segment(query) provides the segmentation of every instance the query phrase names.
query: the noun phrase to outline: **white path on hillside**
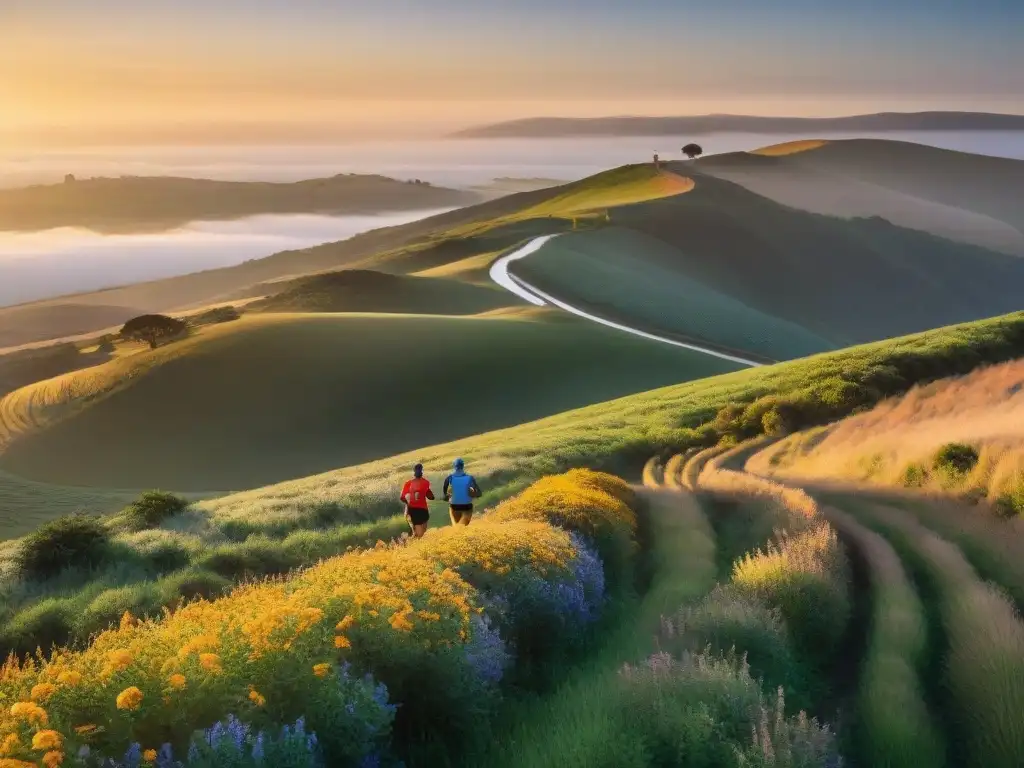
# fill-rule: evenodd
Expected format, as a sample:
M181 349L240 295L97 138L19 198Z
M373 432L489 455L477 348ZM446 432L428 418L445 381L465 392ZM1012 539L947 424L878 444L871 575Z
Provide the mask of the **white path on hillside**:
M763 364L754 361L697 345L683 342L653 334L596 316L566 303L511 274L508 269L510 263L535 253L547 243L558 235L546 235L535 238L520 248L498 259L490 268L490 277L495 283L536 306L544 306L550 304L563 310L602 325L648 339L698 352L729 361L757 368Z

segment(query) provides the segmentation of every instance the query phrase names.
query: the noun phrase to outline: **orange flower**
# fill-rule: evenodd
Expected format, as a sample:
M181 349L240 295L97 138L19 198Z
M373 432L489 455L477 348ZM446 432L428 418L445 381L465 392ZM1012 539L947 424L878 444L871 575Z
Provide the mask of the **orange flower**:
M143 752L143 760L147 762L151 763L155 761L157 757L157 751L154 749L148 749Z
M340 632L346 631L350 628L355 624L355 618L350 615L346 615L336 626L336 630Z
M168 680L169 686L173 689L180 690L186 687L186 679L184 675L180 674L172 674Z
M11 758L0 758L0 768L37 768L36 764L34 763Z
M20 740L17 734L11 733L6 736L0 743L0 757L1 757L11 754L20 744Z
M64 757L63 752L54 750L46 753L43 758L43 763L46 768L56 768L62 764Z
M316 676L322 678L327 677L330 673L331 669L331 665L328 663L319 663L313 666L313 671Z
M83 724L85 725L78 726L74 729L76 733L83 736L87 736L97 731L97 726L94 724Z
M122 691L116 698L116 705L118 709L133 711L139 708L143 699L143 694L138 687L132 686Z
M52 684L48 683L40 683L31 688L30 698L34 701L45 701L56 691L56 687Z
M221 672L220 658L216 653L202 653L199 658L201 666L206 670L215 673Z
M257 691L251 687L248 696L249 700L254 703L258 707L263 707L266 703L266 699Z
M61 672L58 678L58 682L64 685L72 686L76 685L80 682L82 677L79 672L72 670Z
M346 649L352 647L351 641L346 637L342 635L335 637L335 647L339 649Z
M110 665L114 670L123 670L129 666L133 661L133 657L130 651L123 649L119 649L109 653L108 658Z
M59 733L54 730L40 730L34 736L32 742L32 749L40 751L59 749L62 745L62 739Z
M48 716L46 712L36 704L32 702L18 702L11 706L10 711L12 716L25 719L32 723L45 724L48 722Z

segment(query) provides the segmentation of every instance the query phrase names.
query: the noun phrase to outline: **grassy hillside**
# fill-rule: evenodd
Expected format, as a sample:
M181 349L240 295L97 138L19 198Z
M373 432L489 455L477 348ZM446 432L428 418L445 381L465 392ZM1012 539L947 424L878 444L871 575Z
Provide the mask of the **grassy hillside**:
M791 323L837 347L1016 310L1024 283L1024 260L893 225L881 219L845 219L814 214L784 206L733 183L701 175L690 193L610 209L610 225L643 236L631 242L646 244L627 253L603 244L604 231L568 234L513 267L513 271L536 267L539 287L558 297L564 291L591 302L611 304L618 312L643 318L653 283L692 296L694 283L768 316ZM666 314L660 328L695 336L700 317L691 317L685 304ZM566 255L550 265L542 264L549 249L576 250L570 268L558 269ZM580 275L615 274L617 297L610 298L608 287ZM778 340L779 348L763 354L783 356L785 342Z
M514 274L574 305L604 317L663 332L770 359L789 359L830 349L833 344L795 324L768 315L691 278L679 268L680 253L662 241L636 230L614 226L561 237L549 242L539 253L514 264Z
M351 269L301 278L283 283L263 286L275 292L269 298L251 303L246 309L258 312L365 312L460 315L475 314L507 306L518 300L494 285L474 285L443 277L394 275L370 270Z
M580 322L551 323L507 317L462 319L431 316L361 315L266 315L208 328L194 338L18 390L0 401L0 418L11 442L0 460L2 469L29 478L68 485L174 488L180 490L232 490L302 476L504 426L661 385L729 371L731 364Z
M286 183L217 181L197 179L162 177L93 178L59 184L0 190L0 230L30 231L62 227L81 227L103 232L147 231L168 229L196 220L231 219L260 214L312 213L333 214L452 207L478 202L480 198L474 193L436 187L429 184L406 182L375 175L339 175L334 177Z
M1024 206L1021 191L1024 187L1024 162L962 153L902 142L873 140L816 140L767 147L751 153L732 153L706 157L686 166L692 171L727 179L781 203L817 213L847 217L881 216L900 226L929 232L943 237L1020 255L1024 253Z

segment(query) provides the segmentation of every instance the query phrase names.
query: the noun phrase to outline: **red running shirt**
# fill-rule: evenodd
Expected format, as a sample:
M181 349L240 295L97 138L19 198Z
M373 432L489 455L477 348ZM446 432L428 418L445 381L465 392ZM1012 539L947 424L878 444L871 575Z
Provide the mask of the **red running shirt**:
M400 498L406 501L410 508L421 509L428 509L428 498L432 498L432 494L429 481L425 478L414 478L406 482Z

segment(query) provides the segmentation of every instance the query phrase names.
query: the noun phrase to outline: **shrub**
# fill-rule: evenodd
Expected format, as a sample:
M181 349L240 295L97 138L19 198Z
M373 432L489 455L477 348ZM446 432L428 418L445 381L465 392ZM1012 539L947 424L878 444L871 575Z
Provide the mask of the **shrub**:
M839 764L836 735L802 713L788 718L782 689L775 697L766 697L741 656L684 653L680 660L663 653L650 657L645 664L623 668L619 738L637 745L633 765L690 765L711 768L753 765L808 768Z
M522 493L497 506L487 517L496 521L529 520L545 522L579 533L593 542L604 564L606 576L610 585L617 587L628 582L633 555L638 547L634 537L637 521L634 511L619 498L598 487L598 483L608 483L607 476L585 470L578 470L567 474L542 478Z
M943 473L952 478L961 478L971 472L978 463L979 457L977 449L970 445L959 443L948 443L940 448L935 455L933 461L933 469Z
M910 488L917 488L922 487L927 483L928 477L927 470L919 463L910 463L905 467L902 478L902 486Z
M755 597L770 606L778 607L798 649L809 658L825 662L836 648L845 631L851 609L849 593L849 570L847 560L834 531L826 523L819 523L796 535L780 534L778 541L737 561L733 569L732 582L740 593Z
M94 633L118 625L125 613L135 617L143 617L149 615L158 615L162 604L159 594L152 583L108 589L102 592L91 601L77 621L78 629L77 636L82 639L86 639Z
M131 530L143 530L160 526L164 520L181 512L189 506L189 501L175 495L157 490L144 492L135 502L124 509L123 514L127 527Z
M65 568L74 567L88 568L101 564L109 553L110 537L107 529L98 518L79 514L74 514L60 517L46 523L25 538L15 559L17 571L25 578L47 579L54 576Z
M297 560L290 558L282 542L271 539L263 535L257 534L249 537L244 543L223 545L209 552L198 561L197 565L225 577L236 581L246 578L283 574L300 564Z
M218 597L229 589L232 585L229 580L213 572L197 567L192 567L182 571L171 574L157 582L157 588L161 597L162 604L172 606L198 598L211 599Z
M32 653L39 649L47 652L55 645L65 643L72 634L75 617L75 606L72 601L58 598L48 598L17 613L7 622L0 634L0 648L23 655Z
M684 609L673 619L663 620L658 646L678 658L685 653L709 652L716 656L724 656L731 652L744 655L752 675L772 687L784 686L792 697L795 691L803 700L808 684L805 669L792 652L787 631L778 609L764 605L729 588L718 587L699 604Z

